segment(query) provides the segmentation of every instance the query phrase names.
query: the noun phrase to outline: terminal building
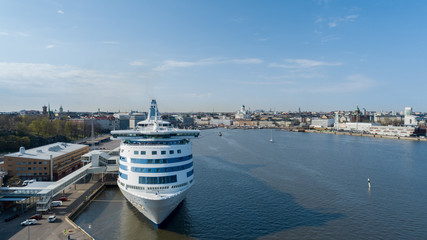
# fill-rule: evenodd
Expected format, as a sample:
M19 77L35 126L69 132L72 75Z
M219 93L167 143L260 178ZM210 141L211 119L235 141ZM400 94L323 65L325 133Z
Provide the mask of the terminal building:
M89 152L89 146L80 144L75 144L59 142L27 150L23 147L20 148L19 152L8 154L4 156L4 170L9 177L16 176L23 180L32 179L39 181L55 181L60 179L82 166L81 156Z

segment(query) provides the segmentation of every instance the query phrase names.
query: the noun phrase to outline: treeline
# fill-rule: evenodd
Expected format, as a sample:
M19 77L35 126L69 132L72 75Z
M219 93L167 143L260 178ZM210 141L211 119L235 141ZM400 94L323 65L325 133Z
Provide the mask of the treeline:
M18 151L20 146L24 146L26 149L36 147L43 145L60 141L67 142L81 138L87 137L91 135L91 124L79 124L63 119L58 119L52 120L45 116L22 116L0 115L0 152L11 152ZM95 130L100 129L96 127Z

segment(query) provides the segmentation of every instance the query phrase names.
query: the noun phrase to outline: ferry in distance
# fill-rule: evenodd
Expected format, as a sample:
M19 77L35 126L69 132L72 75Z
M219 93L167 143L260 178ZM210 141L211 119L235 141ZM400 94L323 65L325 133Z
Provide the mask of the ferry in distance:
M194 185L194 175L192 153L192 148L190 139L197 138L200 134L200 130L188 130L172 128L169 122L161 120L158 110L156 100L152 100L147 119L137 123L137 127L132 130L118 130L110 131L114 139L121 139L120 150L119 175L117 182L122 193L130 203L157 226L164 221L185 197L188 191Z

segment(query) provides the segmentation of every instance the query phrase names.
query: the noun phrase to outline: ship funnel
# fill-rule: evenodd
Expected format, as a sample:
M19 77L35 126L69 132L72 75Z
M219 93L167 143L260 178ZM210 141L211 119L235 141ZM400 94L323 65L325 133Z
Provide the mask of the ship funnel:
M159 114L158 111L157 104L156 100L153 99L151 103L148 119L151 120L157 120Z

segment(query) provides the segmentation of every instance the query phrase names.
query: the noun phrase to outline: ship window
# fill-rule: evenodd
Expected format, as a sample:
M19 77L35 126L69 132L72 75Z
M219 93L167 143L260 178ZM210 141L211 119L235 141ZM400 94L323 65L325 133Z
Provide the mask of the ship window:
M170 150L169 153L170 154L174 154L174 150Z
M177 151L178 154L182 152L181 151L179 148Z
M166 151L161 151L161 154L164 155L166 154Z
M152 155L157 155L157 151L152 151Z
M146 151L141 151L141 155L146 155Z
M161 163L160 162L160 159L156 159L155 162L157 164Z
M193 175L194 171L192 170L188 172L187 173L187 177L189 177Z
M153 162L153 160L152 159L148 159L147 162L148 164L152 164Z
M134 154L137 155L138 155L139 151L134 151Z
M162 162L163 163L167 163L167 159L163 159Z

